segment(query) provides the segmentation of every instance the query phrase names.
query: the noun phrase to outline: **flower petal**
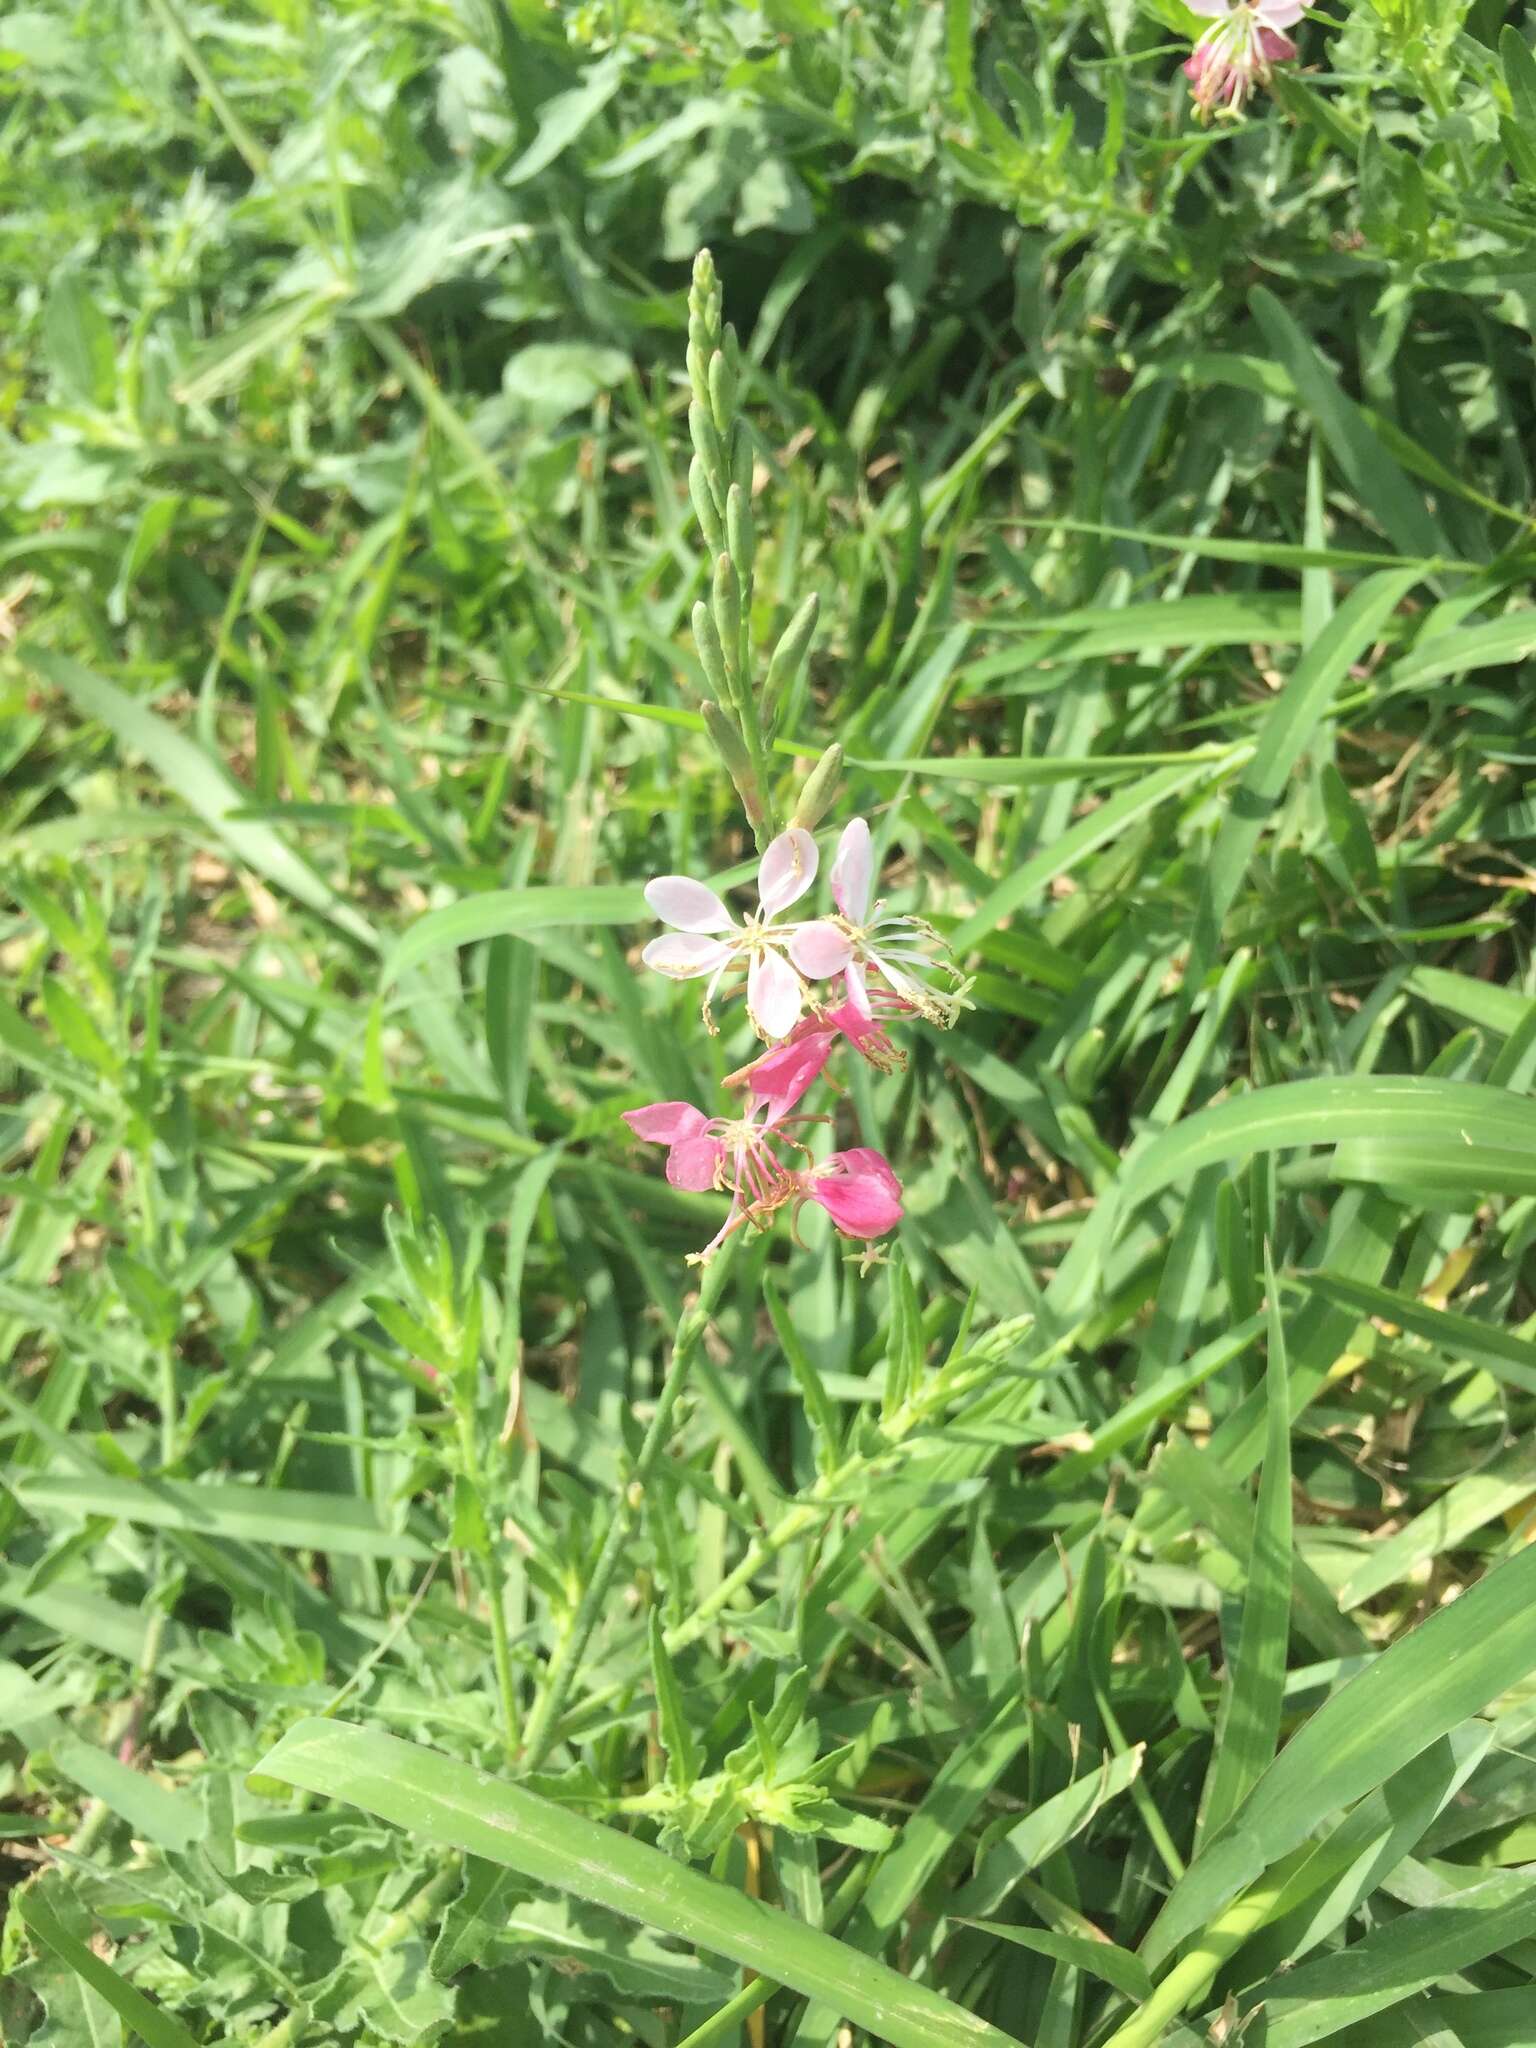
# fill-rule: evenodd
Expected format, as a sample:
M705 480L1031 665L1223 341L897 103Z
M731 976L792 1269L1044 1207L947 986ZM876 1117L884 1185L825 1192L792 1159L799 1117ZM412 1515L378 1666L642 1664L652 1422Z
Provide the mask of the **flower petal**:
M800 1016L803 998L799 977L782 955L770 948L763 948L754 956L749 972L747 991L748 1016L759 1036L771 1041L782 1039L791 1031Z
M716 1174L724 1149L718 1140L705 1134L685 1138L670 1148L666 1168L666 1179L675 1187L692 1191L707 1191L715 1186Z
M644 894L648 905L663 922L685 932L703 933L727 930L734 924L731 913L721 899L701 882L683 876L667 875L654 879L645 886Z
M856 926L864 923L869 908L873 871L871 835L867 823L862 819L854 819L844 828L831 874L831 887L840 911Z
M833 1051L836 1034L829 1030L802 1035L798 1032L753 1062L738 1078L750 1089L751 1109L766 1107L766 1125L773 1125L789 1112L821 1074Z
M1306 10L1304 0L1258 0L1257 12L1262 26L1272 30L1283 30L1293 26L1301 19ZM1204 11L1197 7L1193 11Z
M637 1137L650 1142L672 1144L699 1135L708 1121L705 1113L688 1103L681 1101L668 1101L653 1104L623 1114L623 1119Z
M818 864L818 854L813 836L803 828L792 827L774 839L764 853L759 870L759 893L764 914L771 917L783 911L805 894L815 881Z
M888 1162L875 1149L859 1147L836 1153L809 1172L805 1188L810 1198L826 1210L840 1233L864 1240L882 1235L898 1222L903 1214L900 1184Z
M853 959L845 970L845 985L848 1003L859 1015L871 1019L874 1015L868 988L866 970L862 962Z
M846 936L828 921L818 920L801 925L790 940L788 948L789 956L797 968L810 979L819 979L843 971L852 956L852 948Z
M733 950L726 942L700 934L672 933L660 936L647 944L642 953L643 963L675 979L688 979L712 973L727 963Z
M1295 58L1297 51L1295 43L1276 28L1262 24L1257 31L1256 40L1261 57L1267 63L1285 62Z
M1190 12L1203 17L1212 18L1224 17L1233 11L1231 0L1185 0Z

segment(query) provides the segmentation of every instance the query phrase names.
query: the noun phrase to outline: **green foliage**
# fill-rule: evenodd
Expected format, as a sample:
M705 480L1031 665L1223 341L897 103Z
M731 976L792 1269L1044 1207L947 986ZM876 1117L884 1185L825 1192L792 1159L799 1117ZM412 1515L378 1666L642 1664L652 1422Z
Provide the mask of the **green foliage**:
M1313 16L1242 120L1196 124L1178 66L1196 21L1178 2L357 5L48 0L0 19L1 249L14 290L0 365L0 1886L0 2036L28 2048L465 2043L820 2048L840 2038L1128 2048L1245 2032L1278 2048L1527 2039L1536 1796L1533 870L1536 18L1529 8L1366 0ZM750 878L760 824L872 818L892 905L932 919L973 984L952 1032L911 1026L906 1069L851 1075L858 1130L901 1170L907 1214L883 1264L846 1262L819 1211L688 1273L712 1199L672 1187L629 1143L620 1112L661 1098L713 1102L753 1042L637 966L652 874Z

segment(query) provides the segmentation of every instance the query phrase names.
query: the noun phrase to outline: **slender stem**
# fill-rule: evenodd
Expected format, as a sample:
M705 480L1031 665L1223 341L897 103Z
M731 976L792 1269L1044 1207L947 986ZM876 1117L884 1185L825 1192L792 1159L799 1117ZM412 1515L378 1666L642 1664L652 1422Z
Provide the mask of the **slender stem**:
M731 1268L738 1240L728 1240L706 1268L699 1294L679 1318L670 1363L628 1485L622 1489L597 1560L570 1626L557 1644L546 1671L544 1686L529 1716L521 1756L526 1769L536 1769L546 1755L625 1550L644 1489L669 1440L674 1412Z
M1223 1963L1273 1915L1285 1878L1272 1871L1265 1879L1220 1912L1188 1953L1178 1960L1150 1997L1109 2039L1104 2048L1153 2048L1165 2030L1188 2006L1205 1995Z
M232 108L212 74L173 0L151 0L151 4L174 41L182 60L194 78L229 138L254 175L260 177L267 171L269 162L265 149Z
M754 1539L739 1563L689 1616L666 1632L665 1647L672 1654L697 1640L731 1599L785 1546L824 1523L833 1511L833 1506L813 1499L789 1508L771 1530ZM846 1482L848 1473L841 1469L825 1480L818 1481L813 1494Z
M488 1531L486 1548L477 1558L488 1608L505 1751L510 1762L518 1750L518 1711L505 1609L505 1589L497 1555L495 1531ZM465 1473L485 1515L485 1491L474 1410L473 1382L456 1391L456 1414L459 1444Z

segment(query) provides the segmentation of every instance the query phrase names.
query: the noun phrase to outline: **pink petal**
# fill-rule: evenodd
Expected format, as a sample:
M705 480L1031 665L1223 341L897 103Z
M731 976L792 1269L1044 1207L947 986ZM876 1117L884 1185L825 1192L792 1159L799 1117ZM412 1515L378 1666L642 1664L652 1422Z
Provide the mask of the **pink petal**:
M814 883L818 865L818 854L813 836L802 828L792 827L774 839L764 853L759 870L759 891L763 912L769 916L776 915L798 900Z
M748 1015L759 1035L769 1040L783 1039L791 1030L800 1016L803 998L799 977L785 959L773 949L764 948L754 956L749 972L747 991Z
M1257 42L1260 54L1266 63L1288 62L1296 56L1296 45L1275 28L1262 24L1257 31Z
M851 959L852 948L847 938L831 923L819 920L800 926L790 941L788 949L790 957L803 974L812 979L820 979L842 971Z
M904 1063L904 1055L898 1054L888 1034L880 1023L860 1012L852 1001L846 1001L826 1014L826 1021L847 1037L861 1055L873 1065L889 1069ZM909 1006L902 1004L900 1008L904 1012Z
M867 823L862 819L854 819L846 826L841 836L831 876L832 892L841 912L852 924L861 925L866 918L870 902L873 871L871 836Z
M716 1171L725 1150L717 1139L704 1135L685 1137L670 1148L666 1168L666 1178L673 1186L692 1191L706 1191L714 1187Z
M1203 17L1214 18L1226 16L1232 12L1231 0L1184 0L1190 12Z
M750 1090L752 1108L766 1107L768 1125L778 1121L789 1112L821 1074L833 1051L835 1036L831 1031L815 1031L802 1035L798 1028L795 1034L753 1063L741 1077Z
M729 960L732 950L728 943L699 934L673 933L660 936L647 944L642 953L644 964L676 979L688 979L710 974Z
M674 1144L684 1139L697 1136L708 1120L704 1113L692 1105L681 1101L669 1101L654 1104L623 1114L623 1120L639 1138L651 1142Z
M734 924L731 915L723 901L703 884L688 877L669 875L656 878L646 885L644 893L648 905L663 922L684 932L703 933L727 930Z
M866 1239L885 1234L903 1215L900 1185L890 1165L876 1149L860 1147L834 1154L808 1174L806 1193L828 1212L838 1230L847 1236Z
M1301 19L1305 11L1304 0L1259 0L1257 12L1264 29L1281 30L1291 27ZM1265 54L1273 59L1274 53L1266 50Z

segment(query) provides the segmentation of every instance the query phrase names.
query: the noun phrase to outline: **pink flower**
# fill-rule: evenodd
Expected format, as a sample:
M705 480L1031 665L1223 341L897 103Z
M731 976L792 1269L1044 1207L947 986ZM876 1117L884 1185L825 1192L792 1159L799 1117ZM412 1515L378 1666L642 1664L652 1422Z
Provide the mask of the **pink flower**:
M939 957L946 951L942 939L924 920L905 914L886 914L882 900L871 903L873 864L870 831L864 819L854 819L842 833L830 880L839 915L799 925L789 943L790 958L801 973L814 980L843 972L850 1003L863 1019L874 1020L876 997L886 991L929 1022L951 1026L963 1006L963 988L937 989L918 977L936 966L954 981L954 970ZM871 991L868 978L871 969L881 976L886 990Z
M881 1236L894 1227L903 1214L900 1183L884 1156L872 1148L859 1147L832 1154L825 1160L792 1176L797 1198L815 1202L827 1212L841 1235L866 1240Z
M1182 69L1191 82L1193 100L1201 120L1214 114L1236 116L1256 83L1268 82L1272 65L1295 58L1296 46L1282 31L1294 25L1305 11L1302 0L1186 0L1192 12L1211 19L1211 26L1203 32Z
M786 1166L775 1147L787 1146L805 1155L806 1147L787 1135L776 1113L759 1118L757 1112L768 1098L757 1096L752 1114L739 1119L710 1119L689 1103L667 1102L624 1113L624 1120L639 1137L668 1146L667 1177L673 1185L698 1191L714 1189L730 1193L731 1201L724 1223L709 1244L689 1257L689 1264L706 1264L729 1235L745 1223L763 1227L786 1202L812 1200L825 1209L842 1235L865 1240L885 1234L902 1215L900 1184L884 1157L869 1148L854 1148L796 1170Z
M777 1123L789 1112L822 1073L836 1044L837 1030L821 1017L802 1019L790 1036L727 1078L726 1086L747 1086L751 1109L767 1108L769 1123Z
M906 1055L893 1043L880 1021L861 1012L849 998L836 1007L802 1019L786 1039L726 1077L725 1086L749 1088L753 1107L767 1106L771 1123L781 1119L799 1100L826 1067L839 1037L846 1037L867 1062L881 1071L895 1072L905 1065ZM884 1015L909 1014L909 1004L878 990L872 998Z
M709 976L702 1007L706 1027L715 1031L710 1005L722 979L732 967L745 964L748 1017L759 1037L771 1041L783 1039L799 1020L807 993L804 982L786 955L798 926L772 923L814 884L819 859L813 837L802 828L792 828L771 841L758 868L760 912L738 926L724 902L702 882L682 876L662 876L648 883L644 892L651 909L674 930L649 942L641 955L646 964L678 980Z
M689 1263L706 1263L731 1232L746 1222L764 1223L795 1193L792 1177L769 1144L774 1119L712 1119L690 1104L673 1100L624 1113L624 1120L639 1138L668 1146L667 1178L673 1185L695 1191L718 1190L732 1195L724 1226L701 1252L689 1255Z

